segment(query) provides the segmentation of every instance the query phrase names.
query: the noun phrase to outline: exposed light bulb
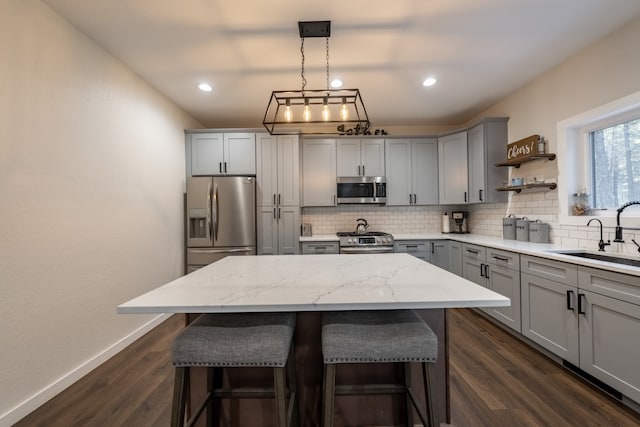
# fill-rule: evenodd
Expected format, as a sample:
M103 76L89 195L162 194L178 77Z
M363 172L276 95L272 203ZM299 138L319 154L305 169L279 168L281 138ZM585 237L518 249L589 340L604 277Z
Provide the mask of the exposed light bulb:
M310 121L311 119L311 113L310 109L309 102L308 98L305 98L305 103L303 111L303 119L306 121Z
M322 119L325 121L329 121L330 119L330 113L328 105L328 99L324 97L322 115Z
M340 116L341 120L345 121L349 119L349 113L348 108L346 102L346 98L342 98L342 103L340 112Z
M203 82L198 85L198 87L201 91L208 92L212 91L212 87L210 84Z
M292 121L292 113L290 103L290 99L287 99L285 108L284 117L285 121L290 122Z
M342 81L338 79L335 79L331 81L331 87L336 88L338 88L342 87L343 83Z

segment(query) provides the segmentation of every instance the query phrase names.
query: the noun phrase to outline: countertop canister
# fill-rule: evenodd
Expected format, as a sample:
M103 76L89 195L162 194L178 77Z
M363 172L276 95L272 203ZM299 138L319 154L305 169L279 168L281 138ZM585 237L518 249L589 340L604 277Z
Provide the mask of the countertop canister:
M514 240L516 239L516 220L521 219L512 214L507 217L503 218L503 239Z
M536 243L549 243L550 241L549 224L541 222L538 220L530 223L529 226L529 242Z
M528 220L527 217L525 217L516 220L516 240L521 241L529 241L529 226L532 221Z

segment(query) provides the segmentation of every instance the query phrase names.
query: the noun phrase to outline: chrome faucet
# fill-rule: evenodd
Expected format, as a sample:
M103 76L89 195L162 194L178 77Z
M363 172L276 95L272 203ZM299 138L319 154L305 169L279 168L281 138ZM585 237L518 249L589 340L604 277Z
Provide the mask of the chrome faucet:
M600 229L600 240L598 244L599 248L599 251L605 251L605 246L607 246L611 244L610 240L609 240L605 243L603 240L603 226L601 220L600 220L596 218L593 218L588 221L587 226L589 226L592 221L596 221L599 223Z
M615 237L614 242L620 243L624 243L624 241L622 237L622 228L620 225L620 216L623 211L628 207L632 205L640 205L640 201L631 201L618 208L617 211L617 224L615 230Z

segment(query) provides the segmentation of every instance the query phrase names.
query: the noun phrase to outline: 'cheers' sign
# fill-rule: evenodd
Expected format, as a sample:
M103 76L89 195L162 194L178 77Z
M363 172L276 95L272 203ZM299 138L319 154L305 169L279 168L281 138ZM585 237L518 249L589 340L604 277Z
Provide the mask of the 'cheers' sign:
M540 135L533 135L531 136L507 145L507 160L513 160L523 158L537 153L537 144L540 138Z

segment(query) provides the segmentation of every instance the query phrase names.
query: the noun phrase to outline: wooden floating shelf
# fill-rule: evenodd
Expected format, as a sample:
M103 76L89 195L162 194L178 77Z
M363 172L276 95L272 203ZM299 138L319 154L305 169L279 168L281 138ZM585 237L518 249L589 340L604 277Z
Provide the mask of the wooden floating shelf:
M557 154L553 153L538 154L532 154L526 157L507 161L499 163L494 166L501 167L512 166L518 169L522 163L525 163L533 160L542 159L555 160Z
M533 183L531 184L526 184L518 186L509 186L500 188L496 188L496 191L500 192L505 191L514 191L519 194L523 189L540 188L547 188L553 190L557 188L557 183Z

